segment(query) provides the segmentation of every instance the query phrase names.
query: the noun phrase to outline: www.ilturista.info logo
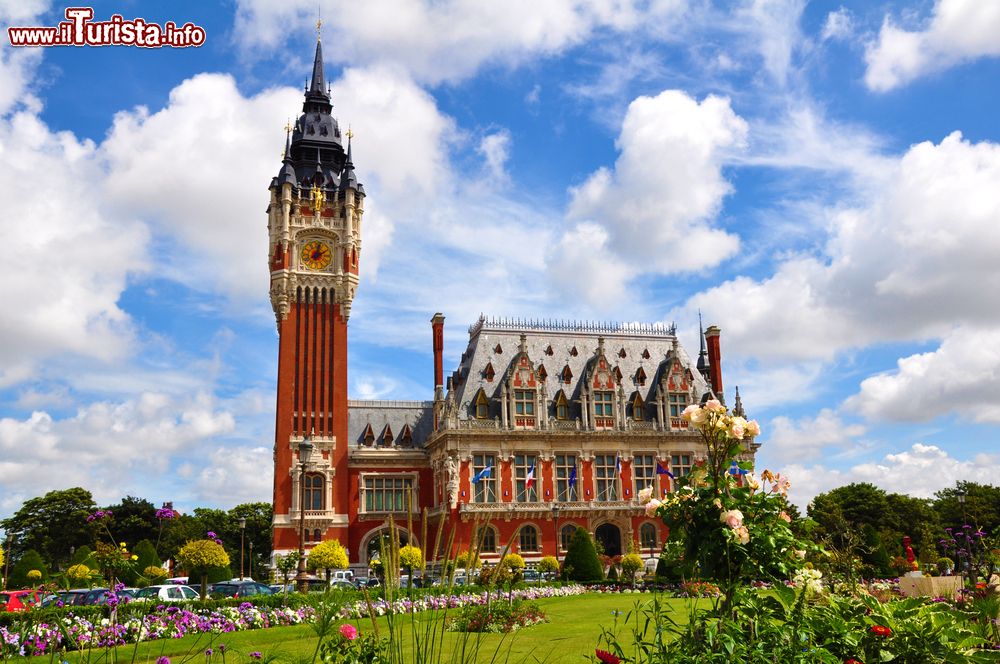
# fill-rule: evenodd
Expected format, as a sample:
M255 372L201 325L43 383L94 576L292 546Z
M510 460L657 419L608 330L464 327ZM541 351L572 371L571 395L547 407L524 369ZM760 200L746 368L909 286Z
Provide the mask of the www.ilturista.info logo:
M94 11L92 7L70 7L65 9L66 20L53 27L7 27L10 45L17 47L65 46L134 46L146 48L172 47L179 48L200 46L205 43L206 35L205 29L189 22L179 27L171 20L162 25L149 22L142 18L127 20L115 13L108 21L93 21Z

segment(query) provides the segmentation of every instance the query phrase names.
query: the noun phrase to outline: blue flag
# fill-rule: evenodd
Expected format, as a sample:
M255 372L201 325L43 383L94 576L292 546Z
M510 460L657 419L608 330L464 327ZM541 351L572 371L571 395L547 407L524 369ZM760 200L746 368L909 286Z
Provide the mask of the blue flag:
M575 466L571 468L568 479L568 486L575 486L577 478L577 470Z
M728 472L732 475L745 475L749 473L749 471L745 469L740 468L737 463L733 461Z
M492 466L487 466L477 473L476 473L472 479L472 483L477 483L482 480L491 476Z
M666 475L672 479L676 479L673 473L659 462L656 462L656 474L661 475Z
M620 456L616 456L616 462L615 469L616 475L621 475L622 469L621 457Z

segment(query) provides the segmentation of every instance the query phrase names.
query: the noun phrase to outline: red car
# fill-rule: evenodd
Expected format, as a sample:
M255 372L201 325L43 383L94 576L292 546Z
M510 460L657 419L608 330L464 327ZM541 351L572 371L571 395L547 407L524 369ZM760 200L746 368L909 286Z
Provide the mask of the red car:
M40 600L40 596L37 590L13 590L0 592L0 611L15 612L20 612L25 611L39 604Z

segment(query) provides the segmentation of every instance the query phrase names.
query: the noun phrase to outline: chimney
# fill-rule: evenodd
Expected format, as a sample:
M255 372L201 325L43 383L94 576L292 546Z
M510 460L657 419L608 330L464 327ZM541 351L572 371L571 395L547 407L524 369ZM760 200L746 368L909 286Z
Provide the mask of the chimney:
M443 328L445 317L440 312L434 314L431 320L432 326L433 349L434 357L434 398L437 400L443 398L443 388L444 384L443 375Z
M725 403L723 391L721 364L720 339L720 334L721 330L716 326L712 325L705 330L705 337L707 344L707 349L709 362L710 380L712 389L718 399Z

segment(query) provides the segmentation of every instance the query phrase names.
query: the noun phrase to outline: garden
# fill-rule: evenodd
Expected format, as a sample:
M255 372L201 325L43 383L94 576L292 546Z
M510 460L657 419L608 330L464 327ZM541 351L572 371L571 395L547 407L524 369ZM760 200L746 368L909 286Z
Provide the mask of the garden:
M648 515L662 520L670 532L655 576L639 577L642 561L632 552L620 557L600 556L589 533L581 527L571 541L557 583L524 584L524 561L507 541L495 566L480 565L478 544L455 554L452 537L439 534L429 552L401 543L392 521L377 562L382 588L307 594L292 593L241 600L206 599L180 605L128 603L115 579L136 572L155 575L126 544L97 544L94 569L83 563L74 573L103 576L112 586L102 607L59 606L0 616L1 657L29 661L126 661L171 662L314 661L346 663L507 661L635 663L674 662L794 662L867 663L1000 662L1000 599L997 575L1000 553L996 530L967 523L935 530L923 519L915 536L900 538L897 555L852 521L864 491L823 497L809 519L800 519L786 499L790 479L764 469L758 474L743 457L758 428L712 400L686 409L684 417L702 433L708 454L662 501L647 490L639 494ZM177 560L202 582L230 561L220 539L213 533L182 545ZM425 569L436 569L447 581L443 587L415 589L399 580ZM317 570L347 566L342 549L333 542L312 559ZM455 569L477 570L476 586L454 586ZM88 518L113 540L109 513L100 509Z

